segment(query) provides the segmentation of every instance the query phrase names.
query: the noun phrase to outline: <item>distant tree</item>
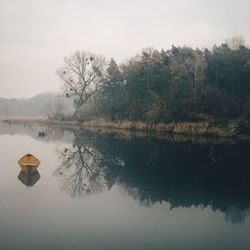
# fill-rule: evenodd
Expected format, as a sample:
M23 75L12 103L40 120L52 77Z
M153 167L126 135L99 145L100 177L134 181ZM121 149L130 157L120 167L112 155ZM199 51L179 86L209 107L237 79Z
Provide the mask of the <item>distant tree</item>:
M75 111L73 117L75 118L78 112L80 107L94 95L101 87L104 81L105 76L106 72L106 59L102 56L83 51L76 51L76 52L67 57L64 58L64 65L57 71L57 75L62 79L63 83L63 90L67 98L71 97L74 101L75 107Z
M165 116L163 111L165 106L165 103L167 99L166 95L168 94L168 86L170 75L169 66L168 68L169 59L166 52L162 51L160 52L152 48L147 48L142 50L142 52L135 57L130 59L127 63L121 66L123 76L125 81L124 92L123 96L126 96L126 101L123 103L127 103L124 110L124 114L131 119L150 120L162 120L162 116Z
M203 53L199 50L194 50L191 48L186 47L180 48L173 47L171 53L172 54L171 59L171 70L173 78L172 79L175 84L179 82L181 84L181 88L185 88L185 84L187 89L186 94L187 92L188 96L190 91L192 96L193 101L196 101L198 88L199 89L203 81L204 76L205 62L203 57Z
M102 111L105 113L109 113L113 117L120 108L123 98L122 94L123 78L119 67L113 57L111 60L108 66L107 70L107 74L106 81L104 82L102 94Z
M51 117L55 119L63 119L65 115L65 110L67 110L66 105L66 103L59 99L56 99L55 101L51 103L47 103L44 108L44 109L47 113L48 117Z
M238 50L241 46L245 46L245 42L246 43L244 38L241 36L235 36L230 39L228 39L227 38L226 43L230 49L234 50Z
M225 100L220 100L224 103L226 110L234 100L238 104L231 107L236 110L232 112L228 112L233 115L237 115L244 104L249 99L250 93L250 87L249 83L250 77L250 50L244 46L240 46L237 50L229 48L228 44L223 44L220 46L214 46L213 51L206 51L205 57L207 65L206 72L206 77L209 85L212 85L219 89L219 90L225 97L226 95L229 102L226 103Z

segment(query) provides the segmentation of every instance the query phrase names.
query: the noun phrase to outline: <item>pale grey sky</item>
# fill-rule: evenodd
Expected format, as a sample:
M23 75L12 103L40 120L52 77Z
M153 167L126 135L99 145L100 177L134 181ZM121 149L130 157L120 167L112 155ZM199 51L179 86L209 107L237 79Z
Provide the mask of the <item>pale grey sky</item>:
M63 57L76 50L86 50L106 56L108 60L112 55L119 63L140 52L142 48L153 46L158 49L167 49L174 45L186 45L196 47L211 47L214 43L218 44L235 35L242 35L248 43L250 39L250 0L141 0L24 0L0 0L0 97L30 97L40 92L56 91L60 90L60 82L55 73L56 69L62 65Z

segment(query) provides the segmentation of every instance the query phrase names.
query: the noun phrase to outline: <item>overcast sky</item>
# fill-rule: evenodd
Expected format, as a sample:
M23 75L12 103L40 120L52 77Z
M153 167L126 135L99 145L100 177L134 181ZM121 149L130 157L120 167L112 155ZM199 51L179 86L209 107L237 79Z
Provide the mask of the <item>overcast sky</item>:
M76 50L85 50L104 55L109 59L112 55L119 63L141 51L142 48L151 47L168 49L173 45L186 45L196 47L210 47L215 44L219 44L226 39L235 35L241 35L250 43L250 0L140 0L43 0L0 0L0 97L30 97L41 92L60 91L60 82L55 73L56 69L62 65L63 57Z

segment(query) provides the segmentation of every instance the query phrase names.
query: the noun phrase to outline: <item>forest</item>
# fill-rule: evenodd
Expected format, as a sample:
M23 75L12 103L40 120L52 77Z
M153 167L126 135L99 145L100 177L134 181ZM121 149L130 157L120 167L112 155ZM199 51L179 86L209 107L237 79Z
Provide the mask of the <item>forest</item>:
M130 120L156 123L163 122L176 122L187 121L194 122L207 119L227 120L231 119L247 121L250 117L250 50L241 37L235 37L220 45L216 45L211 49L206 48L202 49L197 48L173 46L169 50L149 48L143 49L140 53L119 65L113 57L108 63L104 57L86 52L77 51L64 59L64 64L57 72L63 83L65 96L74 100L75 106L74 118L81 121L102 118L113 121L120 120Z

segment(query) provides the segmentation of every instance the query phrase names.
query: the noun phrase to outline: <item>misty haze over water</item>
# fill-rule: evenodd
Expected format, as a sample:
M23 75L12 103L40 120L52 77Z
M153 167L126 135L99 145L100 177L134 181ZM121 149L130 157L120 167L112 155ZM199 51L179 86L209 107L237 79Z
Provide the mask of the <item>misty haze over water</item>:
M43 0L0 0L0 170L0 250L101 250L187 250L229 250L250 250L250 66L249 0L228 1L182 0L126 0Z
M0 119L9 118L23 118L27 117L32 118L30 117L37 118L46 118L53 115L60 109L62 110L64 114L71 114L73 109L73 105L70 101L65 99L62 95L54 93L45 93L32 97L34 98L19 99L13 98L9 99L0 97Z

